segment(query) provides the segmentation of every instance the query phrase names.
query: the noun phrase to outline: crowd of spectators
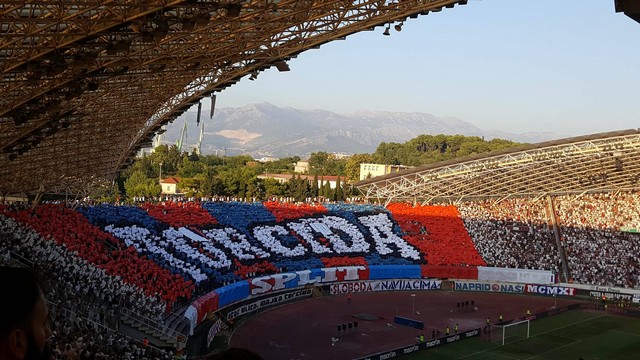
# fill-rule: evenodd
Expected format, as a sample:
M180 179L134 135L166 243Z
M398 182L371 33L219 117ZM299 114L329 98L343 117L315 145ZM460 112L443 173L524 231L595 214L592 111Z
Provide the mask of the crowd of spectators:
M466 265L551 270L559 274L562 269L561 257L564 250L574 282L609 286L638 287L640 280L639 234L629 232L640 227L640 195L632 193L553 197L553 210L547 200L517 199L465 202L456 206L393 204L383 207L370 204L278 201L260 202L226 201L222 199L175 199L136 206L115 206L111 205L81 206L76 211L61 205L46 204L31 209L27 206L0 206L0 254L6 263L14 253L44 269L55 284L51 289L57 313L75 314L58 318L58 329L71 329L57 332L59 354L69 351L106 356L115 349L125 358L141 358L145 349L116 332L106 336L100 327L115 329L121 309L126 308L158 323L166 321L168 312L218 287L253 276L284 271L329 266L421 263L435 265ZM88 342L86 337L78 344L74 329L83 334L90 330L96 333L94 341ZM553 232L554 218L559 226L561 250Z
M633 192L618 192L620 193L588 194L580 196L560 196L555 199L555 206L562 244L565 250L568 265L574 282L606 286L629 287L637 288L640 284L640 234L634 231L640 230L640 194Z
M168 269L162 268L152 260L138 254L133 247L127 247L121 241L92 224L80 212L71 210L61 205L42 205L33 210L12 212L0 207L0 214L4 211L6 215L33 229L44 238L63 245L77 256L102 269L108 274L123 280L127 284L143 290L148 298L154 298L165 303L165 311L169 311L178 300L185 299L191 296L193 288L192 281L183 279L179 274L174 274Z
M546 200L535 201L531 199L518 198L504 200L497 202L492 200L465 202L457 205L462 217L466 228L480 254L489 266L515 268L551 270L557 273L562 269L561 260L552 227L549 226L549 217L546 205Z
M43 238L36 232L20 225L12 219L0 214L0 263L11 265L17 263L23 266L34 266L47 275L47 298L54 330L52 340L54 360L89 359L172 359L171 351L144 345L139 341L125 336L118 332L118 310L125 305L149 318L162 319L164 305L156 302L141 291L123 282L121 278L109 276L105 271L78 257L64 246Z

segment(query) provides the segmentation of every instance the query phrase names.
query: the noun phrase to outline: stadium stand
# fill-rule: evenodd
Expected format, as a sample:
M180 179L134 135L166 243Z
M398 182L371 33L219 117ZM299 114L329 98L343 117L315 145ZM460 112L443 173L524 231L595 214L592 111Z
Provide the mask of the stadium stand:
M536 201L524 199L509 199L496 203L492 201L464 202L458 206L464 220L464 224L472 238L477 249L489 266L515 268L538 269L552 270L557 273L562 269L557 245L549 222L544 201Z
M568 270L574 282L607 286L638 287L638 226L640 217L638 193L618 192L605 194L566 195L545 199L522 198L465 202L456 205L413 205L397 203L387 205L329 203L319 204L216 202L194 203L145 203L138 207L108 205L82 206L74 210L62 204L49 204L30 209L14 206L0 206L0 251L2 262L39 267L47 273L51 284L58 358L63 358L65 352L88 352L104 358L166 358L182 345L178 339L188 332L183 313L189 303L223 286L258 276L290 271L349 265L374 265L485 266L552 270L557 273ZM153 345L144 347L141 341L148 336ZM565 252L569 269L562 269Z
M562 245L565 249L571 273L575 282L581 283L632 288L638 288L640 280L639 234L635 232L640 226L640 197L638 193L621 192L613 194L587 194L578 197L562 196L557 198L556 207L561 228Z

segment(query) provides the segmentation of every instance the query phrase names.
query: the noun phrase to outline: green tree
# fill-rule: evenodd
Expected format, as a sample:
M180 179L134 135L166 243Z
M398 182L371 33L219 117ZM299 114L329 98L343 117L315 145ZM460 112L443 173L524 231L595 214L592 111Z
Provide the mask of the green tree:
M202 181L200 185L200 192L202 196L211 196L215 195L214 191L215 183L214 185L215 179L215 172L213 167L203 164L204 168L202 175Z
M319 185L318 194L319 197L326 197L328 194L325 193L325 186L324 177L321 177Z
M315 152L310 155L308 162L309 162L309 171L319 172L322 175L331 175L325 171L329 162L330 153L329 155L327 152Z
M310 187L309 182L305 179L303 179L299 176L295 175L288 181L289 192L289 196L291 196L297 201L302 201L306 199L309 195L310 191Z
M280 159L275 161L267 162L262 164L263 168L263 172L270 173L292 173L294 170L296 162L300 160L300 157L297 156L293 157L288 157Z
M278 197L285 196L286 192L286 187L281 183L275 179L268 178L263 180L262 183L264 190L264 195L265 199L274 196Z
M253 177L246 183L245 194L248 200L252 200L255 199L260 201L265 199L265 188L262 181L260 181L257 177Z
M331 187L330 182L328 181L323 185L322 190L323 194L322 196L326 198L332 198L334 191Z
M177 175L182 178L190 178L195 176L203 171L203 164L197 160L192 160L191 156L185 154L182 159L182 162L178 166Z
M334 201L341 201L345 198L343 198L342 187L340 179L340 176L338 176L336 182L336 186L334 194Z
M314 175L313 182L311 186L311 191L310 196L313 197L318 197L319 194L318 177L317 171Z
M346 177L349 182L354 182L359 181L360 173L360 164L367 163L372 163L373 159L372 155L368 154L356 154L349 157L346 162L345 169L345 173Z
M133 172L129 178L125 182L125 188L127 197L131 198L143 196L147 197L154 196L158 196L162 190L157 180L158 179L151 179L147 178L143 171L139 170Z

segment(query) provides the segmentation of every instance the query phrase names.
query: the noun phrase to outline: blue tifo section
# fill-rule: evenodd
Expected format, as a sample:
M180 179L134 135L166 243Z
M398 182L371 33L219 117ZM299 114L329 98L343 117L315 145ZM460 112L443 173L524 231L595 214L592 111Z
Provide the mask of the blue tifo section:
M388 255L382 256L377 253L373 252L365 257L367 264L382 265L388 264L397 265L407 265L414 263L406 259L393 257Z
M250 223L266 223L275 222L275 216L261 203L224 202L207 202L202 204L202 207L210 213L220 224L229 226L246 231Z
M215 291L218 295L218 308L221 308L225 306L245 299L249 297L249 283L245 281L236 283L220 288Z
M112 225L119 228L136 225L136 226L148 229L151 233L156 234L169 227L165 224L158 221L152 217L142 208L131 206L117 206L106 204L88 207L81 207L77 209L93 225L103 228L108 225Z
M388 279L418 279L422 278L421 273L421 265L373 265L369 267L369 280Z
M394 316L394 323L401 325L412 327L418 329L424 329L424 323L421 321L407 318L398 316Z
M280 260L273 262L275 266L279 269L284 272L289 271L296 271L314 269L319 269L325 267L320 258L296 259L287 259L285 258Z

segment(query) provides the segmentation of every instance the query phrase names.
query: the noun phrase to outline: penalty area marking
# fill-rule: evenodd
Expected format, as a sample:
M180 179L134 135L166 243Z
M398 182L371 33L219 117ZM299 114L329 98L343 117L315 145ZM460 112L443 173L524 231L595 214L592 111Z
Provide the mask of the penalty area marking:
M527 339L520 340L510 343L511 344L518 342L527 340L552 332L565 328L569 327L596 319L597 319L605 316L609 314L602 314L597 316L586 319L579 321L563 326L556 328L531 336ZM456 358L457 359L462 359L470 357L489 351L499 348L504 345L499 345L494 347L479 351L471 354ZM563 347L570 344L566 344L559 347L553 348L552 350ZM572 344L579 340L569 343ZM537 354L533 357L538 356Z

